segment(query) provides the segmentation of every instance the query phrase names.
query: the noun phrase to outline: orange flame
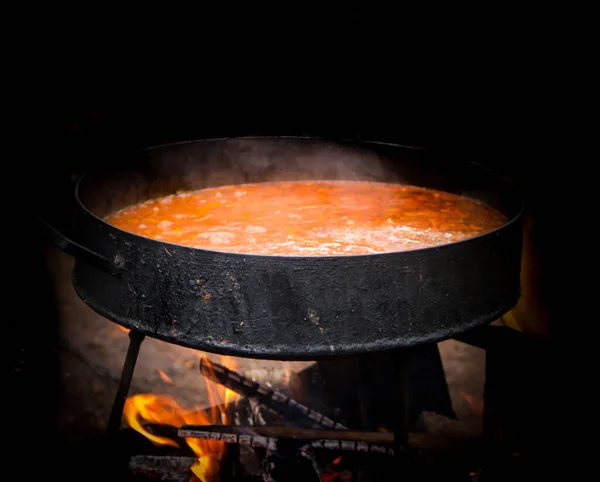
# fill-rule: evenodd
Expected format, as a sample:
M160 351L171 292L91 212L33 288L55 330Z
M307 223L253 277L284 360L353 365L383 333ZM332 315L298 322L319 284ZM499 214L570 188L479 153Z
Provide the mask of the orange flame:
M180 448L177 442L169 438L153 434L144 427L144 423L154 423L179 427L190 424L195 425L228 424L227 415L225 410L230 403L234 403L240 397L236 393L205 379L211 408L209 413L203 410L187 411L168 395L143 394L133 395L126 400L123 412L128 425L146 437L157 445L168 445ZM185 438L186 442L198 458L198 462L191 467L193 474L203 482L211 482L216 480L220 467L220 461L224 453L225 445L221 442L189 438ZM219 363L233 370L234 365L233 360L222 357Z
M117 325L119 324L115 325L122 331L126 333L129 333L130 331L131 330L121 325Z

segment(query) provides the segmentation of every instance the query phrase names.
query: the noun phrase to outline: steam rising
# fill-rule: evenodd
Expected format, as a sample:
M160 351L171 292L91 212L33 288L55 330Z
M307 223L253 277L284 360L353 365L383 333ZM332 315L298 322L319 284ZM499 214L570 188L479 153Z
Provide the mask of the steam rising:
M264 182L303 180L334 180L394 182L401 182L397 173L374 151L316 139L288 138L235 138L183 143L150 149L138 154L131 169L121 169L98 183L93 183L93 189L81 189L82 200L86 206L99 216L103 217L127 206L146 200L174 193L224 185Z
M268 182L298 180L357 180L390 181L393 176L392 172L384 168L381 158L374 152L321 141L292 139L231 139L216 144L207 150L203 148L199 156L189 155L187 161L183 167L182 177L187 189L191 190L211 186L257 182ZM167 156L164 160L167 165L173 165Z
M437 189L477 199L512 216L520 211L520 203L512 196L504 196L506 187L499 184L498 179L466 164L451 163L431 157L423 151L393 146L362 144L369 147L358 147L354 144L306 138L256 138L223 139L189 142L158 147L139 152L124 161L118 169L107 174L90 176L81 186L80 198L86 207L102 218L132 204L179 192L233 184L302 180L331 180L388 182L410 184Z

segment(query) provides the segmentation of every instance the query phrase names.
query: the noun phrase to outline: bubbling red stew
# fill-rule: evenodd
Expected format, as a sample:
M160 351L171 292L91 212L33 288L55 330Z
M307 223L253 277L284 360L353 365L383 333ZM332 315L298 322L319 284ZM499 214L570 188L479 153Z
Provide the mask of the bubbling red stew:
M436 246L467 239L494 230L508 221L503 214L476 200L454 194L410 185L355 181L289 181L221 186L174 194L127 207L106 218L107 222L128 232L169 243L216 251L263 255L294 256L340 256L404 251Z

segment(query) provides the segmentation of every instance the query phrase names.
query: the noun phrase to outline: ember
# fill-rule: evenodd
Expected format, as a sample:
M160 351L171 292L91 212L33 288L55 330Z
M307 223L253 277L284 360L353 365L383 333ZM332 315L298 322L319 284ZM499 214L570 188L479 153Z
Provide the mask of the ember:
M163 371L159 369L156 370L156 371L164 382L169 384L171 385L175 384L174 383L170 377Z

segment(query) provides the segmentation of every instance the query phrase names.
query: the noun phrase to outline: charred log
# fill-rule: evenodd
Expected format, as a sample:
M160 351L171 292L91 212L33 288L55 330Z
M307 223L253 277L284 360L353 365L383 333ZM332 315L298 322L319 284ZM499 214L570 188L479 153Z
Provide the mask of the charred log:
M152 456L143 455L132 457L129 466L129 470L136 476L162 482L188 482L190 478L190 468L199 460L194 457L170 456Z
M320 440L360 441L369 443L392 444L394 441L394 434L389 432L374 432L343 430L313 429L284 426L239 426L217 425L184 425L178 431L179 437L191 437L200 432L205 432L209 434L218 434L225 435L230 434L262 436L283 438L290 439L313 440Z
M230 389L241 395L254 400L271 411L287 419L295 419L299 425L306 427L313 427L317 426L335 429L345 429L348 428L323 414L315 411L278 391L273 390L221 365L203 358L200 362L199 369L203 376Z

